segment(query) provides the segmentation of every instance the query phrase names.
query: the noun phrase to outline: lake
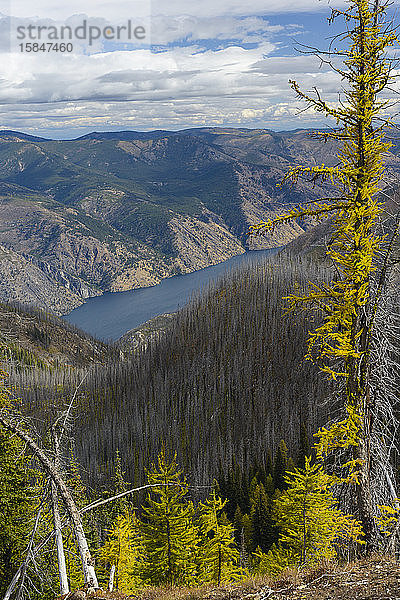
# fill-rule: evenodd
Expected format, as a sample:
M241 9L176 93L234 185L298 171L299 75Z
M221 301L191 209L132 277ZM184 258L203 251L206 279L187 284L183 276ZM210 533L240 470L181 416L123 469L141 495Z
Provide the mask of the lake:
M146 288L114 293L108 292L101 296L91 298L63 318L70 323L102 340L116 340L129 330L134 329L150 319L160 314L173 312L184 306L192 296L200 291L228 271L248 264L262 262L268 256L277 251L276 249L261 251L250 251L217 265L205 268L189 274L175 276L164 280L158 285Z

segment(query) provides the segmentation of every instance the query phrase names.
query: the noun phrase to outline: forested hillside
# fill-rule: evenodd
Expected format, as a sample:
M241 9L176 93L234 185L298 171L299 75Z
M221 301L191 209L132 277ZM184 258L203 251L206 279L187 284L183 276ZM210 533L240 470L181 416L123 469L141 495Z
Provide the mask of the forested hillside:
M303 357L309 332L320 320L318 313L284 314L285 296L292 290L303 291L309 280L325 282L329 272L308 258L276 257L229 273L166 322L167 330L154 330L144 345L135 343L129 352L129 335L124 341L124 354L117 348L103 347L96 364L31 361L28 366L9 359L5 365L16 393L21 397L27 425L41 445L49 448L50 425L59 421L71 398L75 398L63 447L62 467L78 507L84 507L97 498L103 499L132 487L169 481L164 500L162 488L152 493L142 492L84 514L85 529L97 559L96 568L100 584L106 587L111 564L118 564L118 589L128 593L150 584L194 585L245 577L249 569L254 573L279 572L285 565L284 558L273 550L286 526L285 489L295 487L301 472L288 478L284 471L306 466L308 477L323 477L316 467L307 466L306 456L311 454L312 434L334 414L334 406L325 402L331 395L330 386ZM175 550L173 573L157 552L163 543L159 512L164 501L176 507L175 529L170 530ZM9 309L42 335L49 335L48 348L63 337L60 320L33 312L24 314L20 306ZM66 533L67 571L71 588L84 585L68 529ZM310 506L323 524L335 502L325 489L318 498L318 508ZM49 598L58 578L53 564L40 578L44 598ZM102 345L67 327L64 333L69 345L80 340L99 351ZM190 547L197 557L189 571L183 558ZM23 548L13 554L8 573L15 572ZM174 467L167 464L175 456L187 479ZM7 562L0 545L0 567ZM220 527L217 547L214 542L216 526ZM216 489L226 504L209 492ZM341 539L338 548L351 548ZM298 525L290 516L290 530ZM218 547L224 547L222 558L218 558ZM7 475L10 467L0 466ZM329 544L324 552L333 552ZM29 504L27 511L37 510ZM336 525L332 520L333 538Z
M139 354L135 353L131 359L91 368L85 378L82 397L75 410L76 420L74 435L77 455L93 485L106 484L118 448L129 482L142 482L144 468L159 451L162 444L178 453L179 462L197 483L208 483L230 469L248 473L257 464L265 463L270 452L275 452L281 439L285 440L294 458L299 449L301 426L305 424L310 435L326 418L326 409L323 404L328 389L326 383L303 358L308 331L315 317L298 314L295 318L284 315L282 298L295 286L304 287L308 280L323 277L323 273L309 262L298 260L292 262L271 259L264 264L230 273L181 311L170 323L168 334L155 341ZM87 372L35 369L22 373L11 368L12 381L20 390L27 412L41 414L69 398Z
M400 214L398 208L399 144L387 144L391 101L380 95L395 85L396 64L390 57L398 41L388 5L378 0L350 0L343 9L334 7L329 22L342 18L343 30L324 53L308 50L344 82L339 102L332 103L315 87L311 93L290 80L295 96L316 112L336 121L337 127L314 134L204 128L177 132L91 134L77 140L55 142L8 131L0 132L0 253L0 295L52 307L60 313L92 295L155 284L163 278L215 263L252 247L278 246L306 231L287 251L223 275L177 313L161 316L122 337L116 345L103 344L44 312L11 303L0 305L2 365L0 372L0 595L10 600L78 600L93 598L159 598L167 590L168 598L204 598L219 598L221 585L240 583L258 591L237 598L379 598L395 594L399 583L398 556L400 536L399 401L400 308L398 299ZM313 585L329 577L322 593ZM378 554L389 559L384 570ZM349 577L337 569L346 563Z
M19 368L41 367L45 369L60 366L79 367L88 366L98 363L102 364L120 357L120 350L97 340L88 334L69 324L51 313L16 303L0 303L0 346L5 360L10 361Z
M289 185L278 186L290 165L322 162L334 165L335 143L321 143L304 130L278 133L266 130L203 128L177 132L159 131L144 133L131 131L91 134L81 139L66 141L45 140L10 131L0 132L0 218L0 299L15 300L48 309L64 315L90 297L109 291L120 291L153 285L174 274L190 272L228 259L245 251L248 247L265 248L284 246L311 225L308 219L282 226L267 238L247 238L249 226L275 215L286 206L298 202L314 200L328 191L325 183L303 181L294 188ZM400 169L398 142L387 156L387 183L396 178Z

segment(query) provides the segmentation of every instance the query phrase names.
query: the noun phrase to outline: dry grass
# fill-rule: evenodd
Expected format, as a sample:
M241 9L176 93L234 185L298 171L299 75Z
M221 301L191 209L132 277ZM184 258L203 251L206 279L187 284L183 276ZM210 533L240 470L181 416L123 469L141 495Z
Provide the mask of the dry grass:
M184 587L180 588L170 586L147 588L128 596L118 592L111 593L99 591L88 597L106 600L126 600L134 598L138 600L260 600L264 599L275 600L326 600L330 599L341 600L400 600L400 567L398 562L393 558L376 554L366 559L340 565L334 562L325 561L314 567L285 569L277 579L267 576L253 576L243 581L219 586L207 585L191 588Z

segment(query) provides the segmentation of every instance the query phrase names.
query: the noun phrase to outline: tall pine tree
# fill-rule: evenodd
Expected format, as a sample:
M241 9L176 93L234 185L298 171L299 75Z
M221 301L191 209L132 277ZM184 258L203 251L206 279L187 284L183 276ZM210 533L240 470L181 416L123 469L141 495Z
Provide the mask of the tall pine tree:
M103 547L98 551L98 560L101 565L109 569L114 565L116 569L116 589L125 593L132 593L143 584L141 574L145 558L143 542L139 523L135 515L126 512L117 517L116 521L108 536L107 540Z
M27 464L23 444L16 438L11 436L0 427L0 593L5 591L14 573L18 568L23 559L30 530L32 526L36 501L31 472Z
M267 496L265 489L262 483L257 483L252 492L250 499L251 506L250 517L252 528L252 550L259 548L264 552L268 551L273 544L277 541L277 528L272 517L272 499Z
M344 514L338 507L338 503L331 490L335 483L335 478L325 473L321 465L312 465L310 458L306 458L304 469L296 469L284 476L288 489L281 494L277 500L274 509L275 519L281 530L280 545L293 553L297 563L301 564L318 561L324 558L330 559L334 557L338 545L347 541L361 541L362 530L360 524L352 516Z

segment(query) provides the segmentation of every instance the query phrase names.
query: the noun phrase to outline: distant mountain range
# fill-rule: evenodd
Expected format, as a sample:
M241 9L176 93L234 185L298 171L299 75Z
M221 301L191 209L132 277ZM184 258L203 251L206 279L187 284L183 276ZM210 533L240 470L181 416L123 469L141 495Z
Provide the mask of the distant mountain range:
M225 260L250 248L261 249L288 244L311 225L307 222L284 226L268 238L247 239L248 226L279 212L285 204L314 199L327 191L304 181L293 189L288 186L277 187L288 168L296 164L334 163L335 145L316 140L303 130L278 133L266 130L202 128L177 131L91 133L75 140L56 141L5 130L0 133L0 298L28 303L62 314L68 312L91 296L110 291L120 291L153 285L174 274L190 272ZM396 182L400 172L400 144L396 141L388 160L389 182Z

